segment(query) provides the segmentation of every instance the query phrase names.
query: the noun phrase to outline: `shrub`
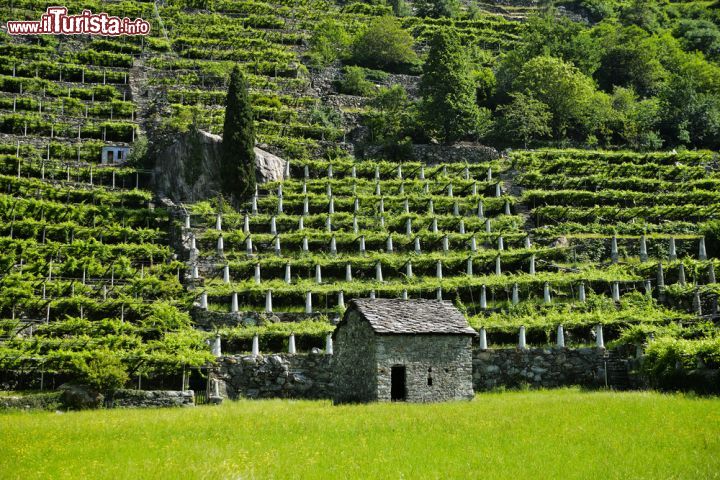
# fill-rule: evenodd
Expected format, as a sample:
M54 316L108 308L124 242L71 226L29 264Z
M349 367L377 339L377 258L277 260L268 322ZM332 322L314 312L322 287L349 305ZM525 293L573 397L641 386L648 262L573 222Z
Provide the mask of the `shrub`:
M122 363L120 359L115 353L108 351L96 351L87 361L78 365L80 374L83 381L96 390L102 392L111 392L123 387L129 378L126 368Z
M365 31L359 34L353 45L352 52L352 60L359 65L371 68L377 68L393 72L405 72L417 63L418 59L413 49L414 41L411 35L403 29L397 19L389 16L385 16L373 20Z
M353 66L349 66L344 68L344 77L339 86L341 92L349 95L370 96L375 92L375 87L373 83L367 80L365 70L361 67Z

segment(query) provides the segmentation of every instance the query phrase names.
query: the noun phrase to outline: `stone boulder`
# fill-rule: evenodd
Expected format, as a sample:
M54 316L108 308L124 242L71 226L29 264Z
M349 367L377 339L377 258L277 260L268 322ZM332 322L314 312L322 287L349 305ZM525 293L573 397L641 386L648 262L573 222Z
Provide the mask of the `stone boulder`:
M153 174L155 189L160 196L167 197L174 201L195 201L211 198L217 195L220 189L220 161L222 137L202 130L197 130L178 135L166 143L157 153ZM283 179L287 161L256 146L255 150L256 162L256 180L261 183Z
M66 409L73 410L95 409L102 406L104 401L104 396L100 393L86 385L70 384L64 384L59 387L61 394L61 402Z
M283 180L287 161L262 149L255 147L256 163L256 173L257 181L261 183Z

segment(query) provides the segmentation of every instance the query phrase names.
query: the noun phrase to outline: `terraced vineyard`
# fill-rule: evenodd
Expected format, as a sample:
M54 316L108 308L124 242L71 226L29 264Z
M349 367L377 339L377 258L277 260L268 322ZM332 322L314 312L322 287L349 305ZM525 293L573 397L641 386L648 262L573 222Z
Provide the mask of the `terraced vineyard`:
M441 298L454 301L466 313L474 326L487 328L490 339L502 343L513 342L519 326L525 326L530 341L548 342L560 323L577 343L589 342L593 325L606 324L605 340L615 340L622 328L642 324L697 321L692 313L714 312L717 292L714 272L718 262L708 257L702 225L685 221L661 222L651 208L642 210L625 200L617 208L618 198L643 196L642 192L611 192L606 198L581 191L549 190L559 176L550 174L554 165L575 161L578 172L608 177L620 164L625 169L641 169L656 163L671 165L681 158L670 154L654 155L598 154L588 157L578 152L522 152L505 159L479 164L426 166L416 163L316 161L291 165L289 180L263 185L245 212L224 211L219 215L208 202L194 205L184 224L198 304L217 312L294 312L293 318L321 316L333 319L341 315L347 297ZM715 174L709 156L700 154L683 156L687 171L701 170L711 185ZM697 197L714 196L712 184L707 191L674 198L669 208L683 210ZM577 213L575 217L563 217L561 208ZM614 222L625 215L631 216L635 222ZM599 206L582 202L590 195ZM595 186L589 181L580 185L592 191ZM610 217L606 226L599 211ZM701 207L712 211L718 203ZM596 156L605 159L607 166L602 166ZM536 185L546 190L524 189ZM521 187L520 195L509 194Z
M225 351L248 351L256 334L264 351L284 351L290 332L299 336L301 348L321 347L349 298L370 296L451 299L476 329L486 328L490 345L513 345L522 325L531 344L552 344L557 327L563 324L570 346L595 343L595 325L604 324L604 340L642 343L648 334L675 332L675 338L716 342L717 309L718 220L720 169L716 155L708 152L638 153L558 150L520 151L484 162L423 164L348 156L347 119L373 111L364 98L358 107L339 107L341 122L319 116L329 102L318 71L306 59L312 30L332 17L352 33L391 7L306 0L285 0L273 3L216 1L201 12L184 4L68 2L67 7L145 18L154 25L151 37L114 39L0 38L0 265L0 369L21 375L45 372L71 376L120 357L132 376L172 373L213 360L206 342L219 331ZM188 204L186 219L173 214L151 193L149 172L135 159L122 168L98 165L103 145L131 145L152 129L221 131L228 74L239 63L249 80L259 142L291 158L285 180L262 184L251 202L236 211L218 200ZM431 33L440 26L453 29L492 59L518 43L523 25L488 13L472 20L401 18L422 52ZM17 0L0 10L6 18L37 19L51 2ZM417 82L417 71L400 76L378 71L378 83Z

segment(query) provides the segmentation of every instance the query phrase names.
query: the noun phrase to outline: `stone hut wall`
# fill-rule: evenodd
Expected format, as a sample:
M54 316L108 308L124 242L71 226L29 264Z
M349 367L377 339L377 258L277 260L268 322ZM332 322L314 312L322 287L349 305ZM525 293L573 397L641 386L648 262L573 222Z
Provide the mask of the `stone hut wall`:
M395 365L404 366L406 371L406 400L410 402L424 402L469 399L474 395L472 383L472 337L467 335L380 335L376 336L377 348L377 401L391 401L391 368Z
M346 325L336 330L334 337L334 365L336 381L334 398L336 402L364 402L377 400L378 387L377 383L376 344L376 337L369 323L361 318L358 312L352 311L347 314Z

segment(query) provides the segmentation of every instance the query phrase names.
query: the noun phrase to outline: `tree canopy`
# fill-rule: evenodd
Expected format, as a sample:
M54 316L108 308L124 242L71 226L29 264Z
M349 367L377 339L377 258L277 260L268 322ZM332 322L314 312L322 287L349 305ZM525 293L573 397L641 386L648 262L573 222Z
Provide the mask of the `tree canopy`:
M457 34L453 31L439 30L430 41L430 50L423 68L423 73L420 84L420 93L422 97L420 112L423 123L430 132L444 142L449 143L469 135L481 133L487 126L488 116L487 112L481 112L476 102L476 85L467 54L461 45Z

